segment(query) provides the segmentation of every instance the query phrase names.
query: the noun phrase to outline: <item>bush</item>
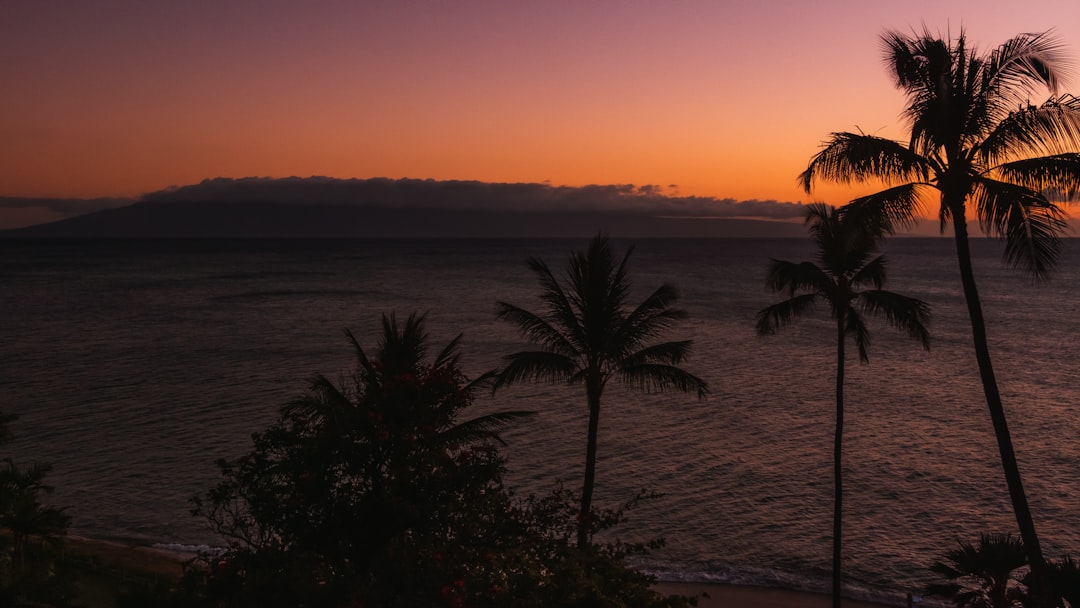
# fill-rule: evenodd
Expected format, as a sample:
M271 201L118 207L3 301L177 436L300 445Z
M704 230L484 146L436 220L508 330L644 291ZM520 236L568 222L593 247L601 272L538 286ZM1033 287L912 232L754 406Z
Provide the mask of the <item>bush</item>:
M475 391L491 376L470 383L458 367L457 339L428 364L423 319L414 315L401 328L394 317L384 318L380 345L371 359L351 336L359 362L358 370L343 387L316 376L305 396L283 407L278 422L254 436L252 453L233 461L217 461L223 478L213 490L195 499L193 512L230 543L224 554L203 556L201 567L191 569L184 580L184 604L222 606L620 606L633 607L686 605L678 600L665 600L650 590L652 579L628 567L622 559L649 546L610 544L580 550L569 542L578 523L573 497L560 489L547 498L518 501L503 484L505 467L496 432L503 424L527 416L528 412L505 412L459 422L460 415L471 405ZM622 513L596 514L597 529L618 523Z
M11 458L5 458L0 466L0 606L12 606L31 601L46 601L60 605L72 596L71 577L59 574L60 549L70 521L63 509L44 506L41 499L53 489L43 482L51 467L37 464L25 468L17 466ZM17 417L0 413L0 446L10 439L8 425Z

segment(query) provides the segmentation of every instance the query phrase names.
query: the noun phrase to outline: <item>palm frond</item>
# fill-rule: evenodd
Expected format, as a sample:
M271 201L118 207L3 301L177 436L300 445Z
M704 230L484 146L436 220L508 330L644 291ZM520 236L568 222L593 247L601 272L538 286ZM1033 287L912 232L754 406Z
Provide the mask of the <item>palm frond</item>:
M871 285L876 289L881 289L886 280L887 272L887 261L884 255L876 257L862 265L851 277L851 285L856 286Z
M910 37L894 31L883 34L886 64L890 67L895 83L905 94L908 100L904 115L910 124L911 132L908 149L930 157L947 140L960 138L971 129L972 123L960 111L966 104L958 103L969 91L969 76L978 69L970 64L970 57L967 51L965 34L962 29L956 40L941 40L924 28L923 32Z
M1070 95L1065 95L1057 98L1051 98L1039 106L1027 104L1011 108L1000 120L977 147L978 156L986 166L992 167L1013 160L1036 156L1051 156L1076 152L1080 147L1080 99Z
M478 417L458 424L437 434L438 442L449 447L456 447L486 440L492 440L505 445L498 433L508 425L536 415L536 411L503 411Z
M524 381L569 381L580 367L575 359L562 354L545 351L524 351L509 355L506 359L508 363L499 374L494 386L496 390L504 386Z
M1051 200L1071 201L1080 198L1080 153L1070 153L1015 161L1003 164L994 170L993 175L1001 180L1039 192Z
M766 281L767 287L774 291L787 293L793 295L800 291L809 291L825 293L834 288L836 282L818 266L810 262L794 263L790 261L771 259L767 272Z
M611 283L614 287L608 289L614 296L614 300L619 308L624 307L631 290L631 283L629 279L629 262L631 255L635 249L633 245L629 245L617 269L611 278ZM596 238L597 241L602 240L607 241L607 235L599 234Z
M813 293L801 294L779 303L766 307L757 313L756 329L758 336L772 335L782 328L790 324L795 318L813 310L817 299L821 297L820 293Z
M414 372L426 355L428 338L424 325L424 316L415 312L410 314L403 326L399 325L395 313L382 316L382 332L374 358L381 363L385 372L391 375Z
M700 400L709 394L709 390L706 382L700 378L676 366L656 363L644 363L622 367L618 374L623 383L629 388L646 392L661 392L672 389L682 392L695 392Z
M545 262L538 258L530 258L527 263L532 271L536 274L541 286L540 299L547 304L547 319L566 330L563 339L579 348L585 343L586 338L582 327L570 298Z
M496 318L507 321L515 325L525 338L530 341L539 344L556 352L569 356L577 351L576 345L547 320L531 312L517 306L504 302L497 302Z
M929 304L921 300L885 290L876 289L864 291L858 294L856 298L861 309L868 314L884 317L891 326L906 333L910 337L918 341L924 348L929 349L930 345L930 338L928 326L931 317Z
M304 395L290 401L283 406L281 411L283 417L298 415L313 421L330 420L350 411L354 407L349 395L322 374L318 374L309 381L308 390Z
M839 283L839 277L847 277L862 265L866 263L875 252L879 241L883 235L885 221L880 218L873 218L863 214L864 210L843 208L839 209L829 206L814 204L807 208L807 224L812 238L816 243L818 257L823 267L823 271L832 278L833 283Z
M656 363L677 364L686 359L693 345L692 339L682 341L671 341L648 346L638 351L628 355L620 361L621 366L625 367L648 363Z
M664 283L644 300L628 315L624 318L612 337L610 350L614 353L626 353L643 343L660 335L677 321L684 319L689 315L683 310L670 308L678 299L678 293L674 286Z
M876 136L846 132L838 132L832 134L817 154L813 156L806 170L797 179L806 192L810 192L815 181L821 179L846 184L881 180L888 184L899 182L927 181L931 173L931 166L927 159L913 152L898 142Z
M489 370L469 381L464 388L467 394L472 395L482 389L490 388L493 390L498 380L499 374L499 370Z
M460 344L463 337L463 333L459 333L439 352L432 364L435 368L448 366L457 367L460 360Z
M369 374L374 372L374 369L368 357L359 342L351 331L347 327L344 331L347 338L352 345L356 354L359 367Z
M844 333L851 336L855 343L861 363L868 363L868 349L870 345L870 334L864 320L857 310L849 306L844 312Z
M881 36L885 61L891 68L891 74L897 87L905 91L919 91L937 84L934 78L936 71L940 71L942 65L950 65L953 52L946 43L937 38L925 28L922 35L909 36L893 30L886 31ZM927 65L935 65L936 70L928 70Z
M1024 97L1038 92L1043 88L1054 94L1059 88L1063 71L1068 67L1064 44L1050 31L1039 33L1028 33L1017 35L997 47L990 55L987 61L985 70L986 76L985 89L996 91L1000 95L1006 95L1013 101L1019 101Z
M592 240L586 252L573 252L567 272L570 289L568 296L579 315L583 339L580 350L597 353L610 349L626 313L626 304L630 291L630 283L627 277L627 265L632 248L624 256L620 264L616 268L614 255L607 237L601 234Z
M920 182L911 182L885 189L876 193L856 198L842 208L843 213L851 216L849 220L862 228L860 229L870 234L892 234L898 228L911 227L917 222L916 218L923 209L924 197L933 186Z
M1003 238L1005 243L1004 256L1006 262L1015 267L1022 267L1037 279L1047 279L1062 249L1061 235L1067 228L1064 214L1058 206L1039 193L1018 185L987 179L976 181L973 197L980 222L986 230Z

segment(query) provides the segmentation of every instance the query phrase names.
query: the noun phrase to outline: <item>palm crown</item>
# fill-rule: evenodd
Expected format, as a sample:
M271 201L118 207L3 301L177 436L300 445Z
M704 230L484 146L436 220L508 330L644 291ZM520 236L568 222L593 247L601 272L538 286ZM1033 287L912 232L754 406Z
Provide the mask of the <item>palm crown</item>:
M612 378L619 377L628 387L649 390L675 389L706 395L706 383L676 367L688 354L692 341L666 342L647 346L648 341L660 335L676 321L686 317L686 312L671 307L679 296L671 284L663 284L633 310L629 308L631 284L626 270L632 247L617 266L607 238L599 237L592 241L587 252L573 252L567 271L567 290L562 286L543 260L532 258L527 264L537 276L543 289L540 298L547 305L544 313L536 314L506 302L498 302L497 316L518 326L526 338L540 346L543 350L516 353L508 357L509 363L499 376L499 385L525 380L551 380L581 383L599 379L601 389Z
M459 422L455 419L472 401L477 390L493 381L495 373L491 370L468 382L459 368L461 334L444 346L430 363L425 362L428 350L428 336L423 315L412 313L402 325L392 313L382 317L382 334L375 350L369 356L349 329L344 332L355 350L359 366L351 386L339 387L320 373L311 381L309 393L287 405L284 411L313 424L320 424L339 434L354 433L372 435L372 424L387 432L396 443L404 442L409 449L417 449L413 437L421 428L427 449L448 449L488 440L503 442L497 433L510 423L534 415L529 411L500 411Z
M843 322L844 334L853 338L862 361L868 361L867 349L870 340L863 313L883 316L888 323L928 347L929 337L925 324L929 317L929 307L922 301L881 289L886 280L887 263L884 256L876 254L877 235L852 215L823 204L812 204L807 207L807 225L817 246L820 263L771 260L767 277L767 285L775 291L788 292L789 299L766 308L758 313L757 330L760 335L772 335L797 317L811 310L820 300L830 306L832 319Z
M959 227L965 220L965 204L970 198L977 218L988 232L1004 237L1006 261L1022 266L1041 277L1052 269L1061 246L1059 235L1066 225L1058 201L1075 199L1080 189L1080 99L1067 95L1052 97L1039 106L1029 103L1030 96L1041 90L1058 91L1064 64L1060 46L1049 34L1025 34L1014 37L985 56L969 46L963 31L955 41L944 41L926 33L910 38L891 31L882 37L894 82L909 98L904 115L911 127L908 144L861 133L834 133L799 178L807 191L819 178L844 183L883 180L888 188L853 202L875 208L894 222L908 222L920 211L925 197L936 189L940 197L939 218L943 229L952 220Z

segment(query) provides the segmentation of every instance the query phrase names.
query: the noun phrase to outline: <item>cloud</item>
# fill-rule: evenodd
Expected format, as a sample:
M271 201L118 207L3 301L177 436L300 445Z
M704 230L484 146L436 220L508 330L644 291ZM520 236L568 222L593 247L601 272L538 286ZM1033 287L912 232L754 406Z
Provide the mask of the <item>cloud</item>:
M139 201L147 203L185 202L305 204L310 205L341 205L409 209L446 209L511 212L619 212L660 217L795 220L805 217L802 204L769 200L743 200L680 196L666 192L677 192L676 186L594 185L576 187L534 183L490 183L475 181L373 178L369 179L340 179L324 177L249 178L209 178L198 184L171 188L143 195Z

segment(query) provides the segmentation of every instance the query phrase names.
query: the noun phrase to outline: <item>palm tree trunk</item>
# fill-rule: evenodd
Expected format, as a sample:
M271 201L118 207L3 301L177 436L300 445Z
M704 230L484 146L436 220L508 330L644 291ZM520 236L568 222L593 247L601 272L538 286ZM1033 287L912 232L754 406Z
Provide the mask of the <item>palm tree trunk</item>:
M842 438L844 418L843 393L845 364L844 315L840 314L837 323L837 362L836 385L836 411L833 466L834 470L834 506L833 529L832 582L832 608L840 608L841 596L841 552L842 540L841 533L842 511Z
M589 414L585 471L581 499L581 505L577 533L578 548L585 548L589 543L589 530L591 523L591 509L593 490L594 486L598 438L598 423L600 411L600 403L601 389L598 383L589 382L587 388L587 395Z
M954 219L955 240L963 289L972 328L974 347L984 391L998 445L1002 465L1019 530L1028 558L1030 566L1037 581L1045 580L1046 566L1024 489L1004 410L990 358L984 318L974 276L963 203L949 206Z

